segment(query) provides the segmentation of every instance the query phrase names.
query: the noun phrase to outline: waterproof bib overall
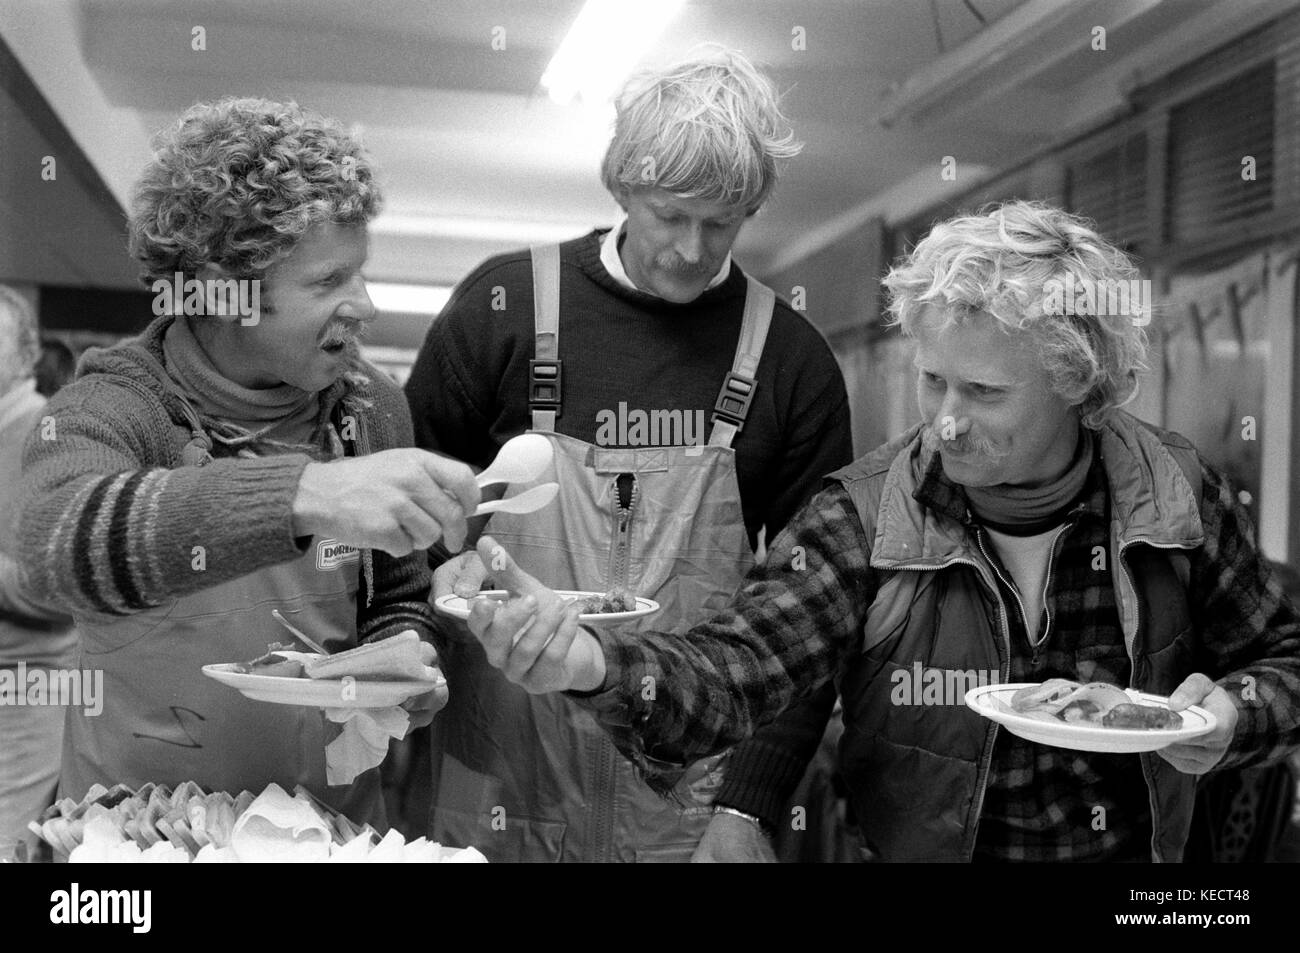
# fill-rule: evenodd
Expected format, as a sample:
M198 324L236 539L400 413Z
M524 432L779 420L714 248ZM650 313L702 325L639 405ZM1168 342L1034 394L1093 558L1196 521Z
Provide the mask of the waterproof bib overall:
M152 608L114 619L78 620L82 637L81 668L103 671L103 710L98 716L68 708L59 795L79 799L93 783L139 785L151 781L172 786L191 780L213 791L260 793L272 781L291 792L298 783L354 820L385 826L377 769L365 772L350 786L326 787L324 747L339 731L318 709L254 701L201 673L204 664L249 660L265 653L269 643L292 641L270 614L273 608L333 651L355 646L360 553L335 541L317 538L299 559L265 568ZM156 557L198 559L187 552Z
M732 441L742 426L772 314L774 293L751 278L735 360L720 396L707 446L699 433L693 446L599 447L554 431L561 404L559 345L559 250L552 246L533 249L536 349L531 385L532 431L546 435L554 447L555 472L536 481L557 480L561 491L554 504L528 515L494 514L487 532L507 548L523 568L554 589L607 590L618 588L659 601L662 611L626 625L676 634L725 607L753 562L743 519ZM657 795L640 780L590 715L559 694L532 696L491 669L477 643L463 626L442 659L451 691L450 703L434 720L434 804L431 836L445 844L477 846L492 861L688 861L708 822L712 797L721 783L721 756L698 762L676 788L684 809Z

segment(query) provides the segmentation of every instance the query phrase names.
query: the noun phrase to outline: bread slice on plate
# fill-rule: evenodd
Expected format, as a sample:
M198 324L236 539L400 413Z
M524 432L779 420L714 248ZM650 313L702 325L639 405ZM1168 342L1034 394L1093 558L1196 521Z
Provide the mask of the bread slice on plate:
M415 631L408 630L393 637L321 658L305 662L305 673L309 679L340 679L348 676L365 681L398 681L411 680L435 682L441 679L440 673L429 664L436 656L433 646L421 641Z

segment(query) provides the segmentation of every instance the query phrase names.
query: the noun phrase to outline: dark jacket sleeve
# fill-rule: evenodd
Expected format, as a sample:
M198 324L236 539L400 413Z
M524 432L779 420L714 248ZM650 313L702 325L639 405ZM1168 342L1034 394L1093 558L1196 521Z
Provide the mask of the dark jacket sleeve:
M834 682L827 682L823 687L791 707L772 723L735 748L726 768L723 784L715 798L715 804L728 806L760 818L773 830L783 821L782 813L818 749L833 711L838 693Z
M516 287L517 269L492 258L463 281L429 329L404 387L413 424L415 446L449 455L479 468L489 465L499 447L492 434L498 411L497 390L515 349L512 314L526 307L531 317L531 291ZM504 298L511 310L505 313L495 306Z
M849 408L843 375L828 345L810 328L818 346L804 349L809 359L800 376L818 386L802 384L794 389L802 402L791 406L787 413L789 437L776 486L782 488L766 508L767 536L773 540L784 528L790 516L820 489L825 476L852 461L852 443ZM816 752L831 715L837 695L834 683L828 683L808 698L801 700L734 750L726 768L724 783L714 801L759 817L773 827Z
M844 379L838 363L826 340L801 317L798 324L799 337L793 345L799 349L803 358L789 392L789 403L778 410L783 437L782 450L774 479L768 484L776 489L764 509L764 524L769 542L781 532L794 514L820 489L826 476L852 462L853 453L849 403Z

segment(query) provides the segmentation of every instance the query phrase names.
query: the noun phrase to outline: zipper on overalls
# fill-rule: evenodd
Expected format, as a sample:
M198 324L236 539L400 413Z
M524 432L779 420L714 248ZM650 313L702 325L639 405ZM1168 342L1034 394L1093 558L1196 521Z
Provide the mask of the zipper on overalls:
M608 589L628 589L628 575L630 571L631 526L639 495L639 482L634 474L619 474L613 481L611 487L611 504L613 516L613 532L611 547L609 582ZM620 481L625 477L629 480L625 503Z
M634 473L618 474L611 482L610 489L612 524L612 533L607 591L617 588L626 589L630 567L631 524L638 497L639 485ZM598 744L597 767L598 780L594 824L595 835L592 839L593 848L598 854L590 859L596 862L608 862L612 860L615 792L617 771L616 756L611 744ZM629 484L625 504L620 481L626 477Z

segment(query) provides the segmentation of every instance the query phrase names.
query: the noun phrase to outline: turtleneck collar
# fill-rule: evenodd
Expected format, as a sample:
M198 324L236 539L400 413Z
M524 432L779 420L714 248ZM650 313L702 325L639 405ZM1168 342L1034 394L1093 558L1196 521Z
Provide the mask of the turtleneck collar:
M978 522L1004 533L1022 536L1044 532L1064 522L1068 511L1084 489L1094 456L1094 441L1091 430L1081 425L1074 455L1068 468L1053 481L1042 486L1026 487L1003 484L987 487L963 487L972 513Z
M287 442L306 443L311 440L319 409L319 394L307 392L288 384L259 389L249 388L228 379L214 365L191 327L189 318L180 317L167 328L163 341L163 353L168 374L201 415Z

